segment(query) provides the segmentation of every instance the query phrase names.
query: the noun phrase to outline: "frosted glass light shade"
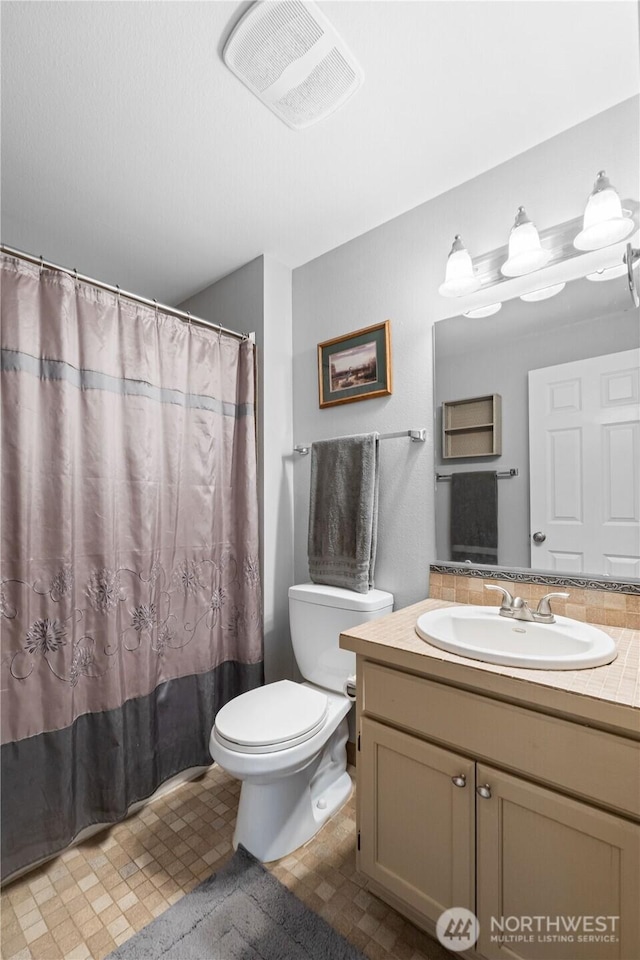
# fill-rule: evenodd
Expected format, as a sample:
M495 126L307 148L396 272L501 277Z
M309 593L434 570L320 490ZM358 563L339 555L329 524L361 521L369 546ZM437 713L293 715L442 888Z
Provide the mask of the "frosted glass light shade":
M481 283L474 273L471 257L462 242L460 235L456 235L455 239L448 257L444 282L439 286L439 293L446 297L460 297L477 291L480 287Z
M464 316L472 319L488 317L498 312L502 306L501 301L496 303L492 304L464 312Z
M556 295L562 291L566 285L565 281L557 284L553 285L521 295L520 299L527 302L536 302L550 298Z
M511 277L521 276L532 272L546 265L551 256L551 252L542 248L537 229L527 216L524 207L520 207L509 237L508 258L501 266L501 272L504 276Z
M632 232L634 226L633 221L622 209L619 195L607 177L605 171L600 171L586 205L583 222L583 228L574 239L574 246L580 250L596 250L622 240Z

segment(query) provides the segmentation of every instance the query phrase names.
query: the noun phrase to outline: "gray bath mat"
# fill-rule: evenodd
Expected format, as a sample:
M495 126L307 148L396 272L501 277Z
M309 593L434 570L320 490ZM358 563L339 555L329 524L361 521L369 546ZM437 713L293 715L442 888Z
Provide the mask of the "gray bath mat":
M239 847L232 859L216 874L206 880L108 956L107 960L257 960L364 960L364 955L306 906L243 848Z

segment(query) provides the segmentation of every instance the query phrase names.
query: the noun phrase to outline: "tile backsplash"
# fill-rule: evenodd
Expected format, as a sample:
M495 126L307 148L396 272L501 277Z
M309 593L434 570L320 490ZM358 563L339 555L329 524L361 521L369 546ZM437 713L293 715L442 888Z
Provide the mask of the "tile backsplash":
M521 597L534 607L544 595L553 591L570 593L567 600L557 598L552 601L552 609L557 614L581 621L609 626L640 629L640 595L608 591L603 589L554 586L545 583L525 582L516 582L491 578L472 577L459 574L440 573L430 570L429 598L462 603L499 607L501 600L498 594L484 589L485 583L495 586L500 586Z

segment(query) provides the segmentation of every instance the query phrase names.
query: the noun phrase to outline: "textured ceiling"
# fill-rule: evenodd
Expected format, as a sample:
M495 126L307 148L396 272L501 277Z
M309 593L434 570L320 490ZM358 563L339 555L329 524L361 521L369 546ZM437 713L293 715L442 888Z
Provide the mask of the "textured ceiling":
M440 2L319 2L364 68L365 84L343 109L314 127L296 133L282 124L223 66L220 53L226 36L248 4L221 2L4 2L2 8L2 240L7 243L164 302L176 302L264 252L293 268L638 92L638 11L636 2L444 0Z

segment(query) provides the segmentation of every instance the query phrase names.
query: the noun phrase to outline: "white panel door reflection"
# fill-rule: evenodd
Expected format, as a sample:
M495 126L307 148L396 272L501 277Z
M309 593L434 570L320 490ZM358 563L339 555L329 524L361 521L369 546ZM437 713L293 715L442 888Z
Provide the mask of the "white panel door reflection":
M600 574L617 579L640 578L640 350L632 350L529 371L529 421L531 568L579 574Z

